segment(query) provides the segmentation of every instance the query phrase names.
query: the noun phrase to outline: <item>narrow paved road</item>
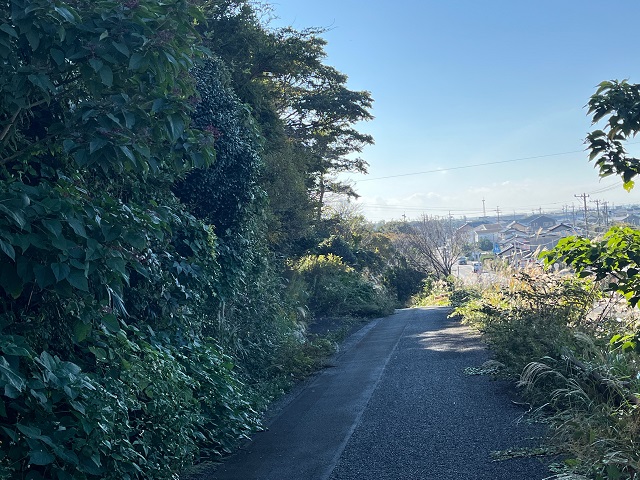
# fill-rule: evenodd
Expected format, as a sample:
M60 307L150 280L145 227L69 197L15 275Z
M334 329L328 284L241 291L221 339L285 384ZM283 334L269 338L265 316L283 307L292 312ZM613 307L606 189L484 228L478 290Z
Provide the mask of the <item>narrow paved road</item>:
M214 470L197 476L201 480L352 480L450 480L454 479L539 480L550 475L539 459L523 458L497 462L491 460L490 452L531 445L531 437L540 433L537 427L517 422L523 410L510 401L506 385L484 376L468 376L464 372L465 367L481 365L488 357L478 336L454 320L448 319L446 309L409 309L371 323L350 338L332 368L326 369L300 389L269 423L267 431L259 433L238 453Z

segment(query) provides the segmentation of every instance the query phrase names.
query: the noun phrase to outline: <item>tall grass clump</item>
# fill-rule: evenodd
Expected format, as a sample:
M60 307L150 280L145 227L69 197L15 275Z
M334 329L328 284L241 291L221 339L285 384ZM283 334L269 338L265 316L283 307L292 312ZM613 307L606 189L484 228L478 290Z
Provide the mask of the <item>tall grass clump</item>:
M563 455L564 474L578 474L597 479L636 479L640 468L640 449L638 444L640 431L640 359L638 355L639 316L616 297L604 298L596 284L580 279L532 270L513 273L509 281L485 290L480 298L471 299L453 311L482 332L496 359L505 365L505 372L515 379L523 394L550 424L550 440Z

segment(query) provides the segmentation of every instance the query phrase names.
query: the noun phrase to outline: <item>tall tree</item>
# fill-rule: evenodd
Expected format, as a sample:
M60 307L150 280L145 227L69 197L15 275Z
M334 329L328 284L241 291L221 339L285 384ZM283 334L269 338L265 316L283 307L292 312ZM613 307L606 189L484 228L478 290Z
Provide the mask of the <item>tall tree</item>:
M279 153L265 157L267 161L274 160L276 165L267 164L264 187L271 198L291 198L287 193L282 193L282 182L272 182L273 176L288 154L287 166L296 168L302 175L287 167L282 173L292 172L291 182L297 182L293 190L306 189L310 195L305 203L319 214L327 191L355 195L354 191L347 186L331 180L333 174L346 171L366 172L367 162L354 156L367 145L373 143L372 137L355 129L355 123L373 118L369 111L373 102L369 93L350 90L347 86L347 76L324 64L326 41L320 37L321 29L299 31L289 28L272 30L266 27L246 1L222 1L214 4L206 13L210 19L205 28L213 34L204 33L206 43L229 67L235 91L241 100L250 106L265 141L265 151ZM278 219L281 225L287 222L281 215Z

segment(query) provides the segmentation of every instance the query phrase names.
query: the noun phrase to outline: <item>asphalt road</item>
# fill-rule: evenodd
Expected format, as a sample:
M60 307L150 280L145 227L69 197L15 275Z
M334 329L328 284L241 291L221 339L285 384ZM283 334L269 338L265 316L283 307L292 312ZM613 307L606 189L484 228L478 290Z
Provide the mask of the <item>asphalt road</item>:
M540 480L551 475L538 458L517 458L504 461L492 461L490 452L535 445L541 428L518 421L524 410L512 402L508 385L485 376L469 376L464 373L465 367L481 365L488 357L485 348L477 335L454 320L447 319L447 309L407 309L369 324L350 338L334 361L333 366L322 371L290 396L268 423L268 430L259 433L242 449L218 467L194 477L200 480L352 480L442 480L447 479Z

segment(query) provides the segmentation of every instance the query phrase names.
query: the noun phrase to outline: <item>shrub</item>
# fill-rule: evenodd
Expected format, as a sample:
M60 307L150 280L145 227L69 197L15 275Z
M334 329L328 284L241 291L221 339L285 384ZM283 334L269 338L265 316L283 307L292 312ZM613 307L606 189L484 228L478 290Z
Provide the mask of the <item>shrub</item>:
M302 278L305 283L308 294L308 304L311 311L317 315L334 316L342 316L349 315L369 317L388 314L394 309L392 300L380 282L357 272L351 267L345 265L340 257L332 254L327 255L308 255L303 257L292 266L293 271Z

